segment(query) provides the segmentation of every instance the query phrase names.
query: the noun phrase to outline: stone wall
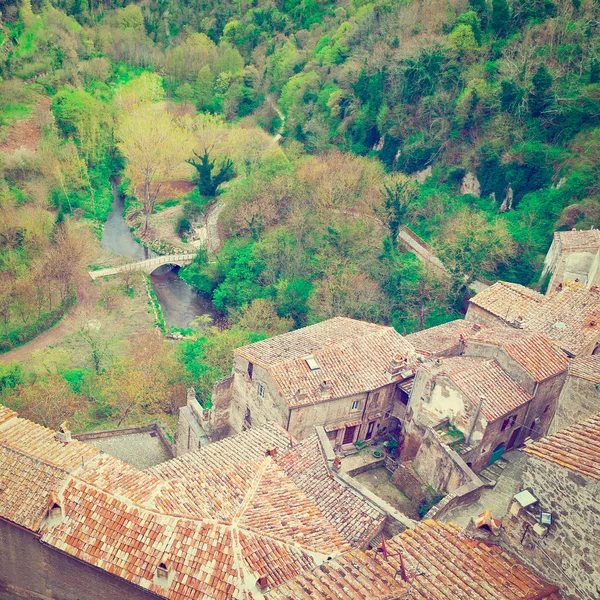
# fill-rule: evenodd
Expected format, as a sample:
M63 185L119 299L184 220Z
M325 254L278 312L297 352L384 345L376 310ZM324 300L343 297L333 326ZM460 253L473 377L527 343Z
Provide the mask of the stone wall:
M210 437L212 441L217 441L235 433L239 433L242 429L242 423L240 421L237 408L233 404L234 402L232 389L234 379L233 374L216 382L214 386L211 400L212 404L210 415Z
M506 325L506 323L500 318L470 302L465 316L465 320L483 325L495 326L502 325Z
M518 516L509 514L504 520L504 540L522 560L550 581L555 581L567 594L563 597L571 599L598 599L600 592L600 510L597 505L600 494L600 481L590 477L584 476L545 460L531 456L522 477L522 489L529 489L540 502L531 513L552 512L553 524L544 535L536 534L525 512Z
M453 450L441 441L433 430L427 428L423 433L421 445L412 463L414 469L423 483L440 492L449 493L468 483L475 482L481 483L477 477L460 456Z
M596 389L596 384L588 380L577 377L568 376L559 398L556 410L549 429L549 433L552 434L571 425L581 421L600 411L600 389Z
M426 500L427 496L422 483L414 472L409 464L399 464L397 469L394 472L391 478L391 482L402 491L402 493L410 499L414 503L418 503L424 500Z
M105 600L109 599L148 600L159 597L121 579L104 572L41 543L38 536L0 518L0 599L4 593L25 600Z

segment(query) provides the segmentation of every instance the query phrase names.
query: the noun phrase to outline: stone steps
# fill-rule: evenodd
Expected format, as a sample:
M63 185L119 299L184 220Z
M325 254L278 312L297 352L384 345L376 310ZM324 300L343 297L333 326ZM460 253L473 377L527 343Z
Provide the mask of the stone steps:
M482 480L487 487L494 487L502 474L509 462L504 459L500 458L491 465L490 465L478 473L478 475Z

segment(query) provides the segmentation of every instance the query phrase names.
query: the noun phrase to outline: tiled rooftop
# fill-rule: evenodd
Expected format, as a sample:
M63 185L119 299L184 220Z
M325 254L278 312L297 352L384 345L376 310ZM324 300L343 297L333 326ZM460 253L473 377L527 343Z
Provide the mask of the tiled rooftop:
M572 356L576 356L600 338L600 289L596 286L587 288L581 284L569 282L563 284L561 289L546 296L522 286L500 281L472 298L469 302L484 309L513 327L544 334L550 340Z
M325 462L317 435L313 435L296 445L286 453L276 457L276 460L294 482L322 512L327 519L352 546L360 546L369 541L385 520L385 515L352 490L331 477Z
M554 239L559 240L561 245L564 250L569 250L586 249L597 250L600 246L600 231L595 229L590 230L582 230L560 231L554 233Z
M16 413L0 405L0 516L5 518L33 531L37 531L48 512L51 493L58 493L72 470L80 466L97 454L99 450L78 442L64 443L57 440L55 432L18 417Z
M353 546L359 546L369 539L382 523L384 516L378 509L331 477L324 460L317 436L311 436L299 443L290 440L289 433L275 423L267 423L218 442L213 443L152 468L146 472L164 480L178 480L181 487L188 489L182 495L199 494L204 487L219 485L213 481L218 477L230 478L246 469L243 478L252 479L251 467L263 458L268 450L278 448L274 460L290 478L318 508L344 539ZM220 499L221 510L228 505L224 498ZM194 505L201 506L202 502L194 501ZM207 509L216 511L217 507Z
M437 355L435 356L447 355L459 349L461 336L465 339L469 338L485 328L479 324L469 321L458 319L444 324L417 332L406 336L406 340L410 342L419 353L427 355Z
M596 340L600 339L600 291L597 287L587 288L580 284L564 283L562 289L545 297L543 304L536 310L531 312L521 325L523 329L544 333L551 340L571 355L576 356Z
M551 436L542 439L526 447L525 452L532 455L554 463L575 472L600 480L600 413L586 420L562 430Z
M559 600L557 588L548 584L526 568L523 564L497 547L476 541L457 526L429 520L421 523L413 530L408 530L386 542L388 557L386 561L382 553L354 551L300 576L269 592L266 596L267 600L390 600L402 598L418 600L454 600L461 597L467 600L488 600L494 598L505 600ZM408 581L402 581L399 552L402 552Z
M308 495L294 481L293 458L282 468L265 450L277 446L282 454L290 445L289 435L280 427L272 424L235 438L209 446L213 450L202 452L203 461L170 461L165 468L140 471L81 442L59 443L54 433L2 410L0 430L0 516L40 534L44 543L169 599L249 599L257 595L256 581L263 574L274 587L351 548ZM62 506L62 516L46 520L51 502ZM164 562L169 573L168 580L157 579L157 567ZM365 515L358 510L356 517L364 522Z
M409 366L413 364L415 355L414 347L392 328L339 317L321 323L236 349L235 353L268 369L283 396L290 407L305 405L333 398L338 398L376 389L395 381L399 377L391 375L395 368L395 358L407 359ZM312 370L306 359L313 359L318 367ZM327 394L323 394L321 388L324 381L328 384Z
M494 421L508 414L531 400L532 396L528 393L506 373L494 359L457 357L442 360L438 375L445 374L461 390L474 406L478 405L482 396L486 397L481 408L481 412L489 422Z
M499 281L470 299L470 303L483 309L501 319L508 324L515 327L519 327L523 320L543 302L545 296L522 285L501 281Z
M578 357L572 360L569 367L569 375L575 377L588 380L594 383L600 383L600 355L594 355L590 356Z
M569 360L566 354L550 341L545 335L506 327L494 327L492 328L483 328L472 336L472 341L496 345L503 347L508 355L524 369L537 383L565 372L569 365Z

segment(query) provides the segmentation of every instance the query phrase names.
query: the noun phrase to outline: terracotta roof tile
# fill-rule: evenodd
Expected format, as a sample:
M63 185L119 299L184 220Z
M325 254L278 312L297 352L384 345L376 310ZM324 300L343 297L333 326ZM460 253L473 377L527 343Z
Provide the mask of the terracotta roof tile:
M340 483L332 477L325 463L317 434L306 439L284 454L275 458L296 485L301 488L342 536L354 546L361 546L368 541L384 522L385 516L380 510L370 504L362 497Z
M531 312L523 321L521 328L542 333L572 356L576 356L584 350L595 341L600 339L600 291L597 287L587 288L581 285L572 283L564 283L562 289L546 297L542 305L536 310Z
M435 370L438 375L446 375L461 390L474 406L478 405L482 396L485 398L480 411L490 423L508 414L531 400L532 396L528 393L506 373L494 359L487 359L463 357L442 359L440 368Z
M554 239L559 241L562 249L567 250L587 249L596 250L600 247L600 231L593 229L591 230L582 230L560 231L554 233Z
M594 383L600 383L600 355L594 355L590 356L578 357L572 360L569 367L569 375L575 377L588 380Z
M405 339L411 343L419 353L427 355L433 355L440 356L455 351L459 349L461 335L466 340L486 327L473 322L459 319L444 324L417 332L406 336Z
M547 379L558 375L566 371L569 365L569 360L566 354L549 340L545 335L506 327L496 327L492 328L484 328L471 337L472 342L480 342L499 346L504 348L507 354L525 370L537 382L541 382Z
M388 556L387 561L381 553L353 551L300 576L269 592L266 596L267 600L386 600L405 597L415 600L453 600L460 598L479 600L498 598L505 600L527 600L531 598L558 600L557 588L548 584L529 570L520 562L500 549L475 540L457 526L433 521L424 521L416 527L386 541ZM399 555L401 551L409 581L401 581Z
M414 364L415 352L411 344L392 328L339 317L321 323L236 349L235 353L266 368L270 373L290 408L334 398L338 398L376 389L386 385L399 378L392 375L396 356L407 360L409 365ZM311 358L316 361L317 369L312 369L306 361ZM324 395L321 391L322 382L327 382L328 388Z
M488 288L472 297L469 303L480 307L501 319L509 325L518 327L523 320L543 302L545 297L541 294L522 285L502 281L498 281Z
M50 494L58 492L68 477L70 472L97 454L99 450L78 441L67 444L57 441L55 432L20 418L12 411L0 406L0 516L16 523L33 531L37 531L48 512Z
M543 334L562 349L572 356L577 356L595 341L600 340L600 289L595 286L587 288L581 284L570 282L564 283L561 289L547 296L543 296L539 293L519 285L500 281L470 299L470 303L484 309L513 327Z
M6 407L0 404L0 426L4 423L12 419L17 417L17 413Z
M92 565L169 599L250 599L257 593L256 582L259 575L266 575L270 585L278 585L352 548L327 520L319 507L265 451L276 445L283 451L290 446L289 436L281 427L271 424L260 433L241 436L237 456L223 454L236 446L235 437L203 454L206 461L170 461L166 468L142 472L81 442L59 443L53 432L18 418L12 418L0 427L0 516L41 533L43 542ZM46 520L51 494L62 508L62 516ZM167 566L168 580L157 578L157 568L162 562Z
M586 420L562 430L551 436L542 439L526 447L525 452L532 455L554 463L575 472L600 480L600 413Z
M345 540L354 546L361 545L371 537L372 532L377 530L385 517L378 509L331 477L323 458L317 436L311 436L299 443L290 441L290 435L276 423L267 423L184 455L151 468L147 472L164 481L177 481L177 488L170 487L162 491L156 500L164 511L189 500L193 505L185 510L205 510L221 518L232 518L231 514L225 512L233 501L235 489L231 483L241 476L240 490L245 491L244 482L252 479L267 450L278 448L274 459L290 479L321 512ZM218 506L208 506L211 489L219 489ZM224 479L228 485L223 484L219 479ZM274 503L274 497L267 502Z

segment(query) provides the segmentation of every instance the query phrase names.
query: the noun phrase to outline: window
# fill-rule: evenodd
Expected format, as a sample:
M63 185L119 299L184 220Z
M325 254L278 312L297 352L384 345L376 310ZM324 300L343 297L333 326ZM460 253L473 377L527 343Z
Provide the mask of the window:
M359 410L360 406L360 401L358 400L354 400L352 404L352 411Z
M375 392L373 395L373 400L372 398L373 403L377 404L379 397L379 392Z
M503 431L508 428L512 428L514 425L516 421L517 416L515 415L511 415L510 417L506 418L503 422L501 429L501 431Z
M320 366L314 357L311 356L307 358L306 357L305 361L312 372L320 369Z
M249 379L252 380L253 376L253 363L249 362L248 364L247 371Z
M543 412L546 413L548 412L550 408L550 404L546 405L546 406Z
M264 389L263 385L259 383L258 386L258 395L260 398L264 398Z

